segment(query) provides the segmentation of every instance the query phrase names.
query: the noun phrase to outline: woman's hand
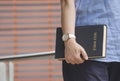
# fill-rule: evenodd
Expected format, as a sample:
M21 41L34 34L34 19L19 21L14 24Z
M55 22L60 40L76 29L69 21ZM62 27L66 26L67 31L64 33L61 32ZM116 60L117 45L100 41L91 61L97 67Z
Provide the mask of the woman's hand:
M75 39L69 39L69 40L65 42L65 58L67 63L75 64L79 64L85 62L83 61L88 60L88 57L86 52L82 46L77 43ZM81 56L82 56L82 57L81 58Z

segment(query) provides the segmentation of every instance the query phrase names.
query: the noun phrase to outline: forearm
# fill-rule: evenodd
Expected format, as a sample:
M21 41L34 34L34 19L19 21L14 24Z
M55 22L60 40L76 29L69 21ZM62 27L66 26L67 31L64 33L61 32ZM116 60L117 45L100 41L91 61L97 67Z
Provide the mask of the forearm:
M75 34L75 9L74 0L61 0L61 22L63 33L66 34L68 33Z

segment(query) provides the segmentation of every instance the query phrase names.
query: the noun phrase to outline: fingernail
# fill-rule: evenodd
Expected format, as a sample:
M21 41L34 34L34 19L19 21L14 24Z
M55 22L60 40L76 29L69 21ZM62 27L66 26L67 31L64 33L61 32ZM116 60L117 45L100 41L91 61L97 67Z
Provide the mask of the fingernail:
M84 58L87 60L88 60L88 57Z

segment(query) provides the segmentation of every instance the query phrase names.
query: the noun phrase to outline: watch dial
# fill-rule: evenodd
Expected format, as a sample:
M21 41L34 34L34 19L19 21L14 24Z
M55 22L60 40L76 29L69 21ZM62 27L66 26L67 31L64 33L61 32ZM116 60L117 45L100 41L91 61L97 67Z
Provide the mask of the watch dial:
M65 41L68 40L68 35L65 35Z

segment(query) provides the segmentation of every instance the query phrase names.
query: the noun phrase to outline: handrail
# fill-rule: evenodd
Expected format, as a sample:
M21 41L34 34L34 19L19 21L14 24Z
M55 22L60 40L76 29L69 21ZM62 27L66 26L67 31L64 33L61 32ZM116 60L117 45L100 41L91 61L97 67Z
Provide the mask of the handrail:
M16 60L29 58L33 57L44 56L51 56L52 54L52 57L55 53L55 51L51 51L47 52L41 52L37 53L23 54L16 55L4 56L0 56L0 61L11 60Z
M8 78L7 78L8 79L8 81L14 81L14 62L12 62L13 60L21 60L22 59L22 60L24 59L24 60L33 59L33 58L51 58L51 57L54 58L53 56L54 56L55 53L55 51L49 51L49 52L30 53L30 54L19 54L19 55L0 56L0 61L8 61L9 64L8 64L9 71L8 71ZM6 77L7 77L7 76Z
M12 62L13 60L21 60L22 59L22 60L24 59L24 60L33 59L33 58L51 58L52 57L52 59L55 53L55 51L49 51L49 52L30 53L30 54L19 54L19 55L0 56L0 61L8 61L9 64L8 64L9 71L8 71L8 78L7 78L8 79L8 81L14 81L14 62ZM6 77L7 77L7 76Z

